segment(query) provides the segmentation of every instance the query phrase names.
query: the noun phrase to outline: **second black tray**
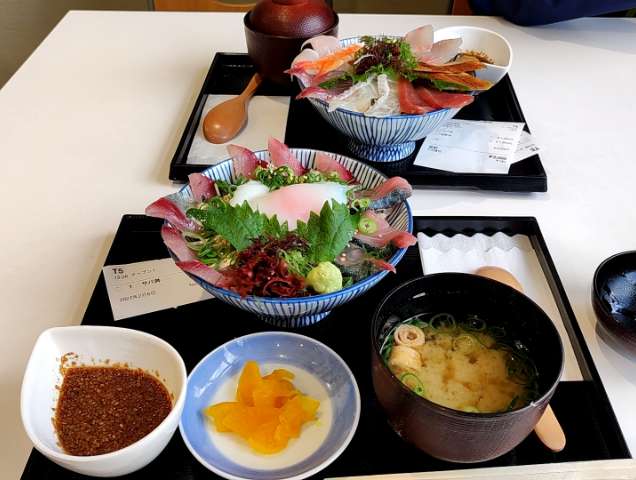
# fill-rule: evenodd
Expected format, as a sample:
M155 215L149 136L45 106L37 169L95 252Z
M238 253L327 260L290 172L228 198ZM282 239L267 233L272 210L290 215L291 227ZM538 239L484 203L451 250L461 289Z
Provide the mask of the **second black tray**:
M317 324L296 331L325 343L339 354L350 367L359 385L362 403L360 423L352 442L338 459L314 478L441 470L462 468L630 458L630 454L581 332L572 311L536 221L529 217L415 217L414 230L429 234L442 233L447 235L502 232L529 236L562 317L579 364L584 380L560 383L550 403L567 436L567 447L561 453L552 453L532 434L511 452L492 461L474 465L453 464L434 459L406 443L392 430L376 400L371 381L370 348L370 319L381 298L398 284L422 274L418 248L412 246L398 266L396 275L390 275L364 295L341 307ZM159 336L173 345L183 357L189 371L211 350L235 337L273 328L252 315L216 300L209 300L114 322L103 277L100 275L82 323L88 325L108 325L137 329ZM122 264L167 257L167 252L159 234L162 220L136 215L126 215L122 220L105 264ZM188 452L178 431L165 450L147 467L126 477L130 479L148 479L199 480L218 477L204 467ZM37 451L33 451L22 476L23 480L54 480L87 478L63 469L50 461Z
M390 163L369 163L390 176L399 175L407 179L413 186L431 188L475 189L517 192L547 192L547 176L539 157L535 155L519 162L512 164L507 174L490 174L456 173L417 166L413 164L422 142L420 140L414 153L406 159ZM200 171L207 166L187 163L188 152L200 121L202 111L208 94L239 94L248 83L255 70L247 54L217 53L212 63L171 163L169 176L172 181L185 182L188 174ZM307 100L300 101L291 99L284 142L293 147L313 148L351 156L346 147L346 138L326 122ZM509 77L506 75L494 88L478 96L472 104L462 109L456 117L460 119L514 122L526 122ZM257 90L257 95L290 95L294 97L299 91L296 83L291 82L287 88L265 83Z

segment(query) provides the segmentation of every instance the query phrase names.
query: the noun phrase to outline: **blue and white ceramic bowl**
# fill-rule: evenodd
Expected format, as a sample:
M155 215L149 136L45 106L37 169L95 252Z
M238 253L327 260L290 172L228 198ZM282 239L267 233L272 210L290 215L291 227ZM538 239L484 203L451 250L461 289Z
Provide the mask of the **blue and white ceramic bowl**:
M442 109L421 115L405 114L380 117L367 116L361 113L339 108L331 112L328 111L328 103L322 99L308 98L310 102L327 122L350 139L348 143L349 150L357 157L376 162L391 162L400 160L410 155L415 149L415 142L425 137L439 126L456 115L460 108L450 108ZM339 41L343 47L353 43L359 43L361 37L350 37ZM299 80L301 88L305 88L304 84Z
M250 296L244 297L227 289L219 288L193 275L188 275L203 288L217 298L232 305L255 314L270 324L285 328L297 328L315 323L327 316L332 309L352 300L365 292L378 283L389 272L380 271L348 287L333 293L294 298L275 298ZM373 188L386 180L386 176L377 170L361 162L345 156L330 154L339 162L352 172L355 178L366 188ZM395 228L412 232L413 222L411 211L406 201L394 207L387 217L387 221ZM211 179L230 181L235 175L231 158L201 172ZM193 203L192 192L189 186L185 186L178 192L168 197L184 211ZM308 149L290 149L303 166L309 168L314 165L316 151ZM399 248L389 260L390 265L396 266L407 250ZM255 152L259 159L269 159L268 150ZM170 252L175 259L175 255Z
M218 475L231 480L256 480L301 479L317 473L336 459L344 450L352 439L358 424L361 407L359 391L352 373L342 359L332 350L320 342L301 335L284 332L262 332L234 339L211 352L194 368L188 379L186 398L179 428L186 446L199 462ZM291 441L285 450L273 455L263 455L252 452L245 442L233 434L217 432L202 412L208 405L223 401L233 401L239 374L247 360L258 361L262 374L270 373L274 368L285 368L295 374L294 385L304 393L316 398L321 402L316 421L304 426L300 437Z

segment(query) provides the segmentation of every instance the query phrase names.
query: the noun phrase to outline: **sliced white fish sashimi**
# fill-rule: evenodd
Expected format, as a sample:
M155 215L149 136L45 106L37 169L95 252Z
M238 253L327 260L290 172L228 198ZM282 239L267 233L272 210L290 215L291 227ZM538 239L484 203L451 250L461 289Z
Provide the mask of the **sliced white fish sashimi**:
M338 108L342 108L362 113L366 112L372 105L374 101L378 96L378 92L377 83L374 76L370 76L366 81L357 83L343 93L332 98L329 102L328 111L331 112Z
M419 61L428 64L435 65L439 65L447 63L459 53L459 49L462 43L462 38L457 38L453 39L445 39L434 43L430 51L417 57Z
M407 33L404 38L407 43L409 44L414 55L418 58L431 50L434 38L432 25L426 25L415 29Z
M290 230L295 229L299 220L306 222L309 218L311 212L319 213L325 203L333 200L339 203L346 204L348 186L333 182L321 182L317 183L297 184L286 186L257 197L251 197L247 201L252 208L270 217L276 215L280 223L287 221ZM237 187L233 200L239 195L244 195L240 190L248 184Z
M365 113L366 115L379 117L400 114L400 106L396 82L389 79L386 74L380 74L377 78L378 97L373 104Z
M320 35L307 40L301 45L301 49L305 47L308 43L312 48L318 55L320 57L327 55L336 51L341 48L340 43L337 37L331 36Z

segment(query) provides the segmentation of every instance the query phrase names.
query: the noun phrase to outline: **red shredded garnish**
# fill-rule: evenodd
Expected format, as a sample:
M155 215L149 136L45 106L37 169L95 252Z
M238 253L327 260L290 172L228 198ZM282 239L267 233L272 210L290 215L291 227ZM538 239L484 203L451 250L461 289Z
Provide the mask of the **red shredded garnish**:
M281 239L255 240L250 247L240 252L234 265L222 272L230 279L229 288L242 296L250 295L268 297L295 297L307 295L304 279L289 272L287 264L280 256L280 250L306 250L307 246L305 240L294 234L289 234Z

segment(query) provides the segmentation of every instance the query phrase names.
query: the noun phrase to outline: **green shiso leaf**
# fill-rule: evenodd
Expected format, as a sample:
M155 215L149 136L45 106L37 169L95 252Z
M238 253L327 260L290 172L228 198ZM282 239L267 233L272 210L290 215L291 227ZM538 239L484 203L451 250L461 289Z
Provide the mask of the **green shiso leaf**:
M275 238L279 239L285 236L289 230L287 222L281 224L276 215L270 218L252 209L247 202L237 206L230 205L217 197L202 209L192 208L188 209L187 216L198 220L207 231L220 235L238 251L242 250L250 246L253 240L260 237Z
M297 233L308 242L309 248L306 256L309 262L316 263L333 260L346 246L353 237L359 217L351 214L347 206L333 201L332 203L326 202L323 206L319 215L312 212L307 223L298 222Z

